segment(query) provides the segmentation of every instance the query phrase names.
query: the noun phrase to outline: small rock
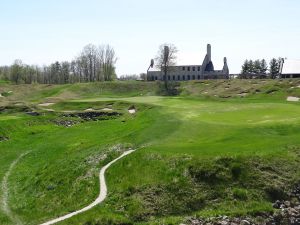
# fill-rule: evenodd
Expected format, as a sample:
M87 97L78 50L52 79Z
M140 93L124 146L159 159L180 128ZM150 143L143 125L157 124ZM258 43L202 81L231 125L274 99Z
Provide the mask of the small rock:
M246 220L242 220L240 223L240 225L250 225L251 223L250 222Z
M289 201L285 201L284 204L286 207L290 207L290 205L291 205Z

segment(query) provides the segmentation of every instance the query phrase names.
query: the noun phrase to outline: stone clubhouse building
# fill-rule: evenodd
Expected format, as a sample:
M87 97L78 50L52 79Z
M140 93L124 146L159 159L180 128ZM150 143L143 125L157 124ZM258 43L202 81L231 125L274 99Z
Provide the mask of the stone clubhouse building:
M174 81L184 81L193 80L214 79L229 79L229 70L226 57L224 59L224 65L222 70L215 70L214 67L213 63L211 59L211 46L209 43L207 46L207 53L203 61L202 65L190 65L172 66L169 70L167 76L167 80ZM147 73L147 79L150 81L162 80L164 79L164 75L162 71L153 70L149 70Z

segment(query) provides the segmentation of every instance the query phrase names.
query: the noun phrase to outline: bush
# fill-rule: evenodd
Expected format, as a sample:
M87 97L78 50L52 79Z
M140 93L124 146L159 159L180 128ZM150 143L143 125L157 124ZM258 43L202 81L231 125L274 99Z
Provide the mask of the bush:
M287 196L288 195L284 192L284 188L282 187L281 187L274 185L275 186L270 186L265 188L265 191L270 199L273 201L280 200L285 200Z
M242 200L247 200L248 197L247 194L248 193L247 190L243 189L234 188L233 191L233 196L235 199Z
M200 182L203 181L209 183L214 183L218 181L217 174L217 172L215 168L211 166L205 166L207 167L201 166L203 167L194 166L190 166L189 168L189 172L191 176L196 182Z
M240 163L233 163L232 167L231 165L231 169L232 177L235 179L237 179L241 176L242 172L242 167Z
M167 82L167 89L164 82L159 81L158 84L157 94L159 95L170 96L175 96L180 94L180 88L179 90L180 84L177 82L171 81Z

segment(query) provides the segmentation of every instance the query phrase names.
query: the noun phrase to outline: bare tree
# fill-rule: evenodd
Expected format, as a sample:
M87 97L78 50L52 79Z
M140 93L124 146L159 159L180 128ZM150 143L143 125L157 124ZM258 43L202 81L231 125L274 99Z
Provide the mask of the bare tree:
M12 66L0 67L0 79L9 79L16 84L21 83L31 84L35 82L49 84L61 84L79 82L111 81L116 78L115 70L115 66L117 59L115 51L110 45L103 45L97 46L90 44L85 46L78 56L70 62L55 62L48 66L44 65L43 67L33 66L23 64L21 60L16 60Z
M15 60L15 61L11 68L10 75L11 79L15 84L19 84L19 83L21 80L23 65L21 60Z
M155 57L157 67L163 72L163 79L165 84L165 88L168 93L168 73L172 70L172 66L174 66L176 65L177 55L178 50L176 46L174 44L170 44L167 43L160 45L159 48L156 58Z

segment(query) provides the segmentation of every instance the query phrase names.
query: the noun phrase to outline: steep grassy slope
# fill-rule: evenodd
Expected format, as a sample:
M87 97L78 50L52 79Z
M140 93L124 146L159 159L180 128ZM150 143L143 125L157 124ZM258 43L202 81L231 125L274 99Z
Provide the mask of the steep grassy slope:
M187 82L183 83L182 88L182 95L187 96L192 96L204 98L223 99L241 99L245 98L253 100L268 101L285 100L287 96L293 96L300 97L300 79L293 79L279 80L275 80L209 80L203 81Z
M33 102L56 102L64 100L99 97L99 96L116 97L127 97L151 95L155 95L158 90L158 86L156 82L144 82L128 81L118 82L92 83L84 83L68 85L12 85L4 83L0 83L0 93L6 96L1 98L0 99L0 106L5 103L14 101ZM243 99L245 98L254 100L256 99L260 101L264 100L269 101L284 100L288 96L293 96L300 97L300 79L287 79L285 80L209 80L199 81L181 82L180 85L181 95L186 97L189 96L206 99Z
M156 83L140 82L115 82L97 83L84 83L69 85L42 85L38 84L32 85L13 85L0 83L0 93L8 93L7 97L3 98L0 98L0 103L16 101L18 102L22 101L27 102L37 102L48 101L55 102L63 100L83 98L101 96L133 96L155 94Z
M23 152L31 151L15 167L9 179L10 189L9 202L14 216L18 216L25 224L35 224L78 209L93 201L98 191L97 173L101 166L117 156L125 149L131 147L140 149L111 167L107 173L109 195L104 204L95 208L88 212L61 223L62 224L151 224L184 222L184 217L192 215L204 216L220 214L234 215L247 214L255 215L260 212L272 211L271 202L278 198L283 198L291 186L300 180L300 104L286 102L286 95L298 95L298 80L284 81L277 94L266 90L274 87L281 81L268 81L253 86L252 81L207 81L203 83L189 82L181 83L182 95L178 97L140 96L154 93L155 83L123 83L127 90L118 92L119 86L115 84L81 84L51 87L47 91L37 86L31 88L26 96L21 96L15 89L5 104L12 104L12 108L4 110L0 115L0 136L5 136L10 139L0 143L0 181L12 162ZM100 111L107 107L123 115L96 121L82 121L70 127L61 126L57 121L71 119L60 115L70 111L83 111L90 108ZM36 117L25 115L15 102L20 100L31 109L43 113ZM56 104L46 107L37 106L35 102L47 102L49 97L56 99ZM0 209L0 224L13 224L7 216ZM252 89L259 87L261 91L240 96L238 92ZM137 114L131 116L127 109L133 106L137 109ZM231 98L222 98L220 93L230 91ZM226 82L230 83L232 90L223 88ZM70 100L61 101L61 96L67 96L68 92ZM16 87L4 85L5 91ZM214 95L205 93L215 89ZM44 108L52 109L56 112L44 111Z

